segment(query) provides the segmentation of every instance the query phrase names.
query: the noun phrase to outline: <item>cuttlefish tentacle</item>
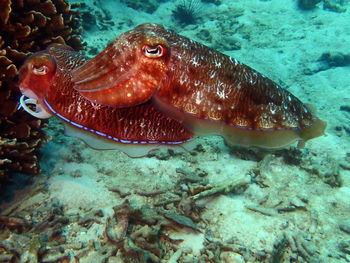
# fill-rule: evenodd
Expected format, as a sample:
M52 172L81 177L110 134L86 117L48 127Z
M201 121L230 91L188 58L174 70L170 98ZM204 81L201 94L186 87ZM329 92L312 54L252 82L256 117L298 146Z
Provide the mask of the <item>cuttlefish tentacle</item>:
M50 118L52 115L41 106L36 99L29 98L25 99L27 97L24 95L23 94L20 98L19 102L20 102L18 109L22 108L28 113L37 118L44 119ZM34 111L27 105L34 105L35 107L35 111Z

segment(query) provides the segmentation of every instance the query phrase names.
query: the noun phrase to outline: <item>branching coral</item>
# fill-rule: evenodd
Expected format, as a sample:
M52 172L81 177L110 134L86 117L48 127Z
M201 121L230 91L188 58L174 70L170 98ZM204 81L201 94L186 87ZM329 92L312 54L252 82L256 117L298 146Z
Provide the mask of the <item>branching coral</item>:
M76 14L65 0L48 0L44 1L36 0L19 0L15 1L7 0L1 0L0 3L0 187L5 179L13 172L22 172L34 174L39 172L37 153L39 148L46 139L44 132L40 129L45 125L24 112L16 110L18 105L19 91L16 85L16 81L18 69L24 61L26 57L32 53L43 49L52 43L65 43L78 50L82 47L80 39L77 36L78 20L73 16Z

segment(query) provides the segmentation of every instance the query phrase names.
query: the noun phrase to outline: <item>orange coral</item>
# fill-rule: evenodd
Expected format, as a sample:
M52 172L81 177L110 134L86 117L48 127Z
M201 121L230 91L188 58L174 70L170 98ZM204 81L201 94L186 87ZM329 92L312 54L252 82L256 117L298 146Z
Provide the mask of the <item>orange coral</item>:
M79 50L82 46L79 36L78 25L78 21L76 17L76 12L71 10L71 6L64 0L18 0L14 1L8 0L1 0L0 3L0 188L2 181L8 177L12 172L22 172L34 174L39 172L37 153L40 147L46 139L44 132L40 129L46 125L25 112L16 110L18 105L19 91L16 85L17 71L27 56L34 52L44 49L51 43L65 43Z

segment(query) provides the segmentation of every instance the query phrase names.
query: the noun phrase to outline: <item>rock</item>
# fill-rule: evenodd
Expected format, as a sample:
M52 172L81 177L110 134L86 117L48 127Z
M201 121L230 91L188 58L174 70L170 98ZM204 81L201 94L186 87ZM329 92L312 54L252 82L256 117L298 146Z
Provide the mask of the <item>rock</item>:
M321 0L298 0L298 7L303 10L310 10L314 9L319 2L321 2Z
M217 5L221 5L222 4L221 0L200 0L204 3L211 3Z
M339 229L348 234L350 234L350 221L348 220L346 221L344 221L339 224Z
M340 13L346 12L346 8L344 7L345 5L345 1L343 0L324 0L324 4L323 7L326 11L327 10Z
M343 241L338 244L338 247L340 251L344 253L349 255L350 253L350 242L349 240L347 241Z
M143 11L148 13L151 14L158 8L159 4L156 0L146 0L148 1L141 0L143 1L137 0L121 0L122 3L131 8L139 11Z
M331 51L323 53L319 59L319 61L326 63L329 67L339 67L346 66L350 65L350 54L345 54L341 52L335 51Z
M245 263L245 261L243 257L239 254L232 252L222 252L220 256L221 261L219 262L228 263Z

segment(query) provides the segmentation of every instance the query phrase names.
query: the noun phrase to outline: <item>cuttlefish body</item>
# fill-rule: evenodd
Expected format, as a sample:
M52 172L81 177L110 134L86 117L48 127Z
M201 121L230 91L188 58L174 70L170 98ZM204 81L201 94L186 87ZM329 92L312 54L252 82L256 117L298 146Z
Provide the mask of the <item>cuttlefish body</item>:
M47 118L53 115L62 120L65 124L69 135L81 138L91 146L98 149L118 149L134 157L143 156L149 151L161 145L173 146L184 144L192 138L192 133L176 120L166 116L149 102L129 108L114 108L94 103L86 99L73 89L73 83L71 79L71 71L86 63L87 59L67 46L58 44L54 44L44 51L36 53L29 57L21 68L19 75L19 87L23 95L20 100L23 108L31 114L39 118Z
M235 144L268 148L280 148L298 141L301 146L308 140L323 135L327 124L316 117L309 107L304 104L297 98L274 82L251 68L230 57L175 33L164 29L160 24L143 24L121 35L107 47L104 51L72 73L74 88L82 95L92 102L117 108L126 108L150 102L166 115L182 123L185 127L196 135L221 135L230 144Z

